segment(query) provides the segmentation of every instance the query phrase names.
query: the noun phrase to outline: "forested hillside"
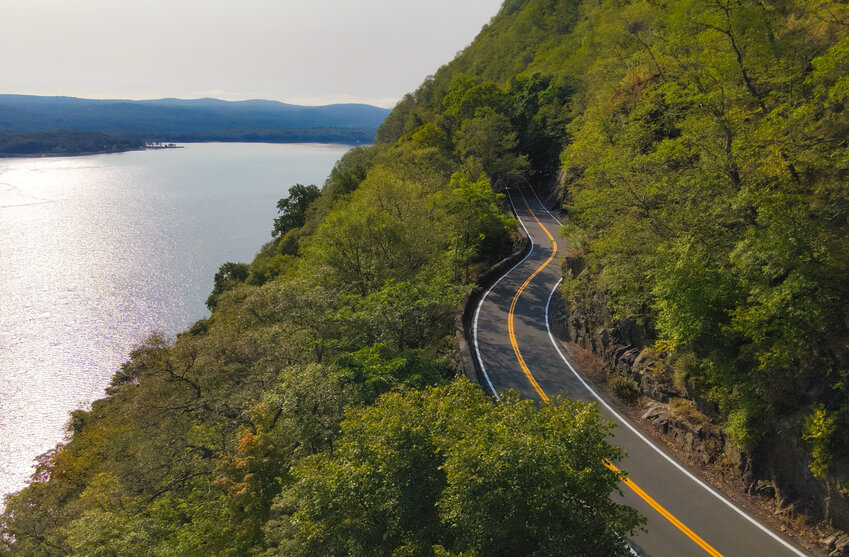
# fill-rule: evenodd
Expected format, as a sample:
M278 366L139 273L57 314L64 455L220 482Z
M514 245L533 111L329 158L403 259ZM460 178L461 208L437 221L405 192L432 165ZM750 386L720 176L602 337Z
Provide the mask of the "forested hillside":
M512 120L532 163L528 173L559 169L558 188L569 218L564 232L571 249L565 270L563 296L597 330L632 323L642 328L671 368L679 391L714 407L729 441L757 456L779 446L806 446L809 474L821 480L825 514L839 510L839 523L849 524L843 485L849 473L849 403L846 378L849 373L849 118L846 111L849 58L849 8L843 2L732 2L692 0L668 3L642 2L567 3L563 2L506 2L501 15L463 55L403 102L380 131L396 137L431 118L433 97L440 97L460 71L494 81L521 110ZM557 139L560 167L545 164ZM798 491L813 484L798 477L786 492ZM542 145L530 144L545 129Z
M508 398L498 406L465 379L455 379L459 365L453 343L454 319L478 274L513 250L517 222L508 216L499 190L525 173L553 174L559 149L546 134L562 135L562 122L536 115L541 94L562 103L566 92L537 79L520 82L526 94L520 103L499 85L459 73L421 109L420 123L396 134L389 123L377 145L353 149L339 161L324 186L295 185L278 205L281 214L269 227L273 237L251 264L227 263L220 268L208 304L214 313L171 342L156 336L138 348L114 378L105 398L71 416L69 441L44 457L30 487L8 501L2 520L4 550L17 555L68 554L496 555L577 553L591 555L625 554L624 538L642 523L635 512L608 499L620 478L601 463L621 456L606 440L609 430L592 407L562 399L541 410L529 401Z
M302 106L267 100L229 101L214 99L160 99L144 101L0 94L0 132L53 133L57 130L76 130L80 132L100 132L114 138L113 142L132 140L139 141L173 141L188 142L211 141L318 142L354 144L372 143L376 130L389 111L384 108L361 104L339 104L323 106Z
M30 488L10 499L1 521L6 552L18 554L547 555L616 555L626 551L621 539L640 525L635 512L608 501L617 479L600 461L617 457L593 408L563 399L541 409L513 398L498 406L456 374L452 321L477 274L513 250L515 227L497 193L510 184L556 185L569 219L563 232L571 246L562 293L572 309L591 315L596 327L637 322L689 395L712 403L731 441L752 452L773 441L789 415L799 427L780 430L808 447L811 475L837 479L849 445L849 206L846 96L849 92L849 9L841 2L740 0L604 1L509 0L471 46L400 102L379 130L377 144L353 149L338 162L323 188L300 185L280 202L271 240L252 263L222 265L208 303L214 314L171 342L156 337L139 347L115 377L105 399L71 417L69 442L44 457Z
M117 137L95 132L66 131L48 131L28 133L18 132L0 132L0 157L6 156L10 157L47 154L52 155L71 155L95 153L108 153L139 149L144 148L144 141L135 138Z
M849 372L849 224L847 83L849 10L844 2L705 2L676 2L664 10L650 3L590 11L577 29L584 38L580 47L559 53L563 64L573 64L582 79L582 109L569 124L570 144L562 153L562 194L570 211L572 256L564 293L576 308L599 294L605 302L592 318L605 324L628 318L646 324L673 369L676 383L692 396L703 397L715 405L730 441L753 453L756 467L774 447L805 446L810 474L823 481L814 507L845 528L849 525L844 488L849 454L849 403L846 379ZM779 450L761 466L765 477L775 473L787 492L805 500L813 484L798 471L774 471L792 456Z
M573 75L582 76L579 114L569 123L570 144L562 154L562 192L571 214L573 255L582 259L585 270L568 278L566 290L575 304L593 293L603 293L609 319L637 318L654 328L661 349L675 355L681 380L719 405L734 441L751 449L776 434L776 420L803 409L813 417L806 431L813 448L812 471L824 475L834 449L847 457L849 428L845 378L849 370L849 205L846 95L849 64L849 12L843 2L731 2L677 2L664 9L647 2L590 10L577 29L581 47L558 52L562 64L574 65Z
M524 551L546 556L570 548L585 554L624 554L624 538L641 523L635 512L608 499L620 478L601 463L622 456L605 441L609 431L592 406L560 400L541 411L531 402L508 398L498 406L465 379L455 379L456 357L452 344L455 315L478 273L513 249L516 222L506 215L491 184L504 182L526 163L513 149L515 137L485 130L471 134L475 118L457 118L455 149L449 141L435 148L423 138L356 148L340 159L323 189L296 184L278 205L280 216L269 226L274 237L252 264L227 263L221 267L208 303L214 313L171 342L156 336L146 341L114 377L106 398L71 416L69 442L44 456L30 488L9 500L2 521L5 550L13 554L88 554L511 555ZM445 113L459 114L460 99L445 107ZM493 112L499 127L510 126L507 116Z
M847 97L849 82L849 9L842 1L734 2L689 0L672 2L506 2L501 14L459 58L403 101L380 130L381 140L397 137L444 116L434 114L435 100L450 94L466 74L507 93L515 110L511 121L531 163L528 173L560 171L559 192L570 218L566 233L573 251L563 293L576 306L595 304L599 321L637 320L655 333L659 350L674 353L681 380L719 405L735 442L750 448L771 435L777 418L806 408L812 414L807 435L816 455L811 465L823 474L834 451L843 453L849 445L849 413L844 382L849 369L849 167ZM547 164L555 146L561 165Z

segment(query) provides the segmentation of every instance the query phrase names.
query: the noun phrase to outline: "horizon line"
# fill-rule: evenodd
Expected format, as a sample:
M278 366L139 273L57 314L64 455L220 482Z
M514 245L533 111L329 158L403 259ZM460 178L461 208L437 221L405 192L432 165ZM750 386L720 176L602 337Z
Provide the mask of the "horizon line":
M158 96L90 96L70 93L69 94L26 93L14 92L0 92L0 95L9 95L39 97L59 97L89 100L116 101L150 101L171 99L184 101L203 100L208 99L226 102L241 102L260 101L275 102L292 105L310 107L318 107L343 104L362 104L390 110L401 100L392 97L365 99L359 99L346 95L330 95L322 97L302 97L283 100L278 98L268 98L259 96L235 95L222 94L217 97L215 92L201 93L195 93L201 96L176 96L172 95Z

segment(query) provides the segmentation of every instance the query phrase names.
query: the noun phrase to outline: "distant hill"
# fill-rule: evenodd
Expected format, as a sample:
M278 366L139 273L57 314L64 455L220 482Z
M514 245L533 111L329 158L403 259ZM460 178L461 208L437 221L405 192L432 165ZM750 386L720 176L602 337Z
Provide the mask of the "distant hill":
M13 157L43 155L58 156L120 152L144 148L145 141L128 136L116 136L94 131L64 130L57 131L20 132L10 131L0 131L0 157Z
M223 141L269 141L280 142L331 141L347 143L368 143L373 141L376 129L389 113L388 109L362 104L337 104L322 106L302 106L267 100L229 101L208 98L187 100L169 98L143 101L121 100L97 100L68 97L51 97L20 95L0 95L0 131L23 132L36 132L48 130L75 130L101 132L113 135L134 136L149 140L188 141L218 140Z

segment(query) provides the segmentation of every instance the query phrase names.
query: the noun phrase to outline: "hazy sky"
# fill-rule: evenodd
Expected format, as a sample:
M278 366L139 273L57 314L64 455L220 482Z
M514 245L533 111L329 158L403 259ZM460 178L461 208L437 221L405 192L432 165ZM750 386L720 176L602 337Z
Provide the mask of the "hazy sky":
M79 96L93 98L217 97L232 100L263 98L303 104L325 104L335 102L362 102L390 106L470 43L501 6L501 0L0 0L0 84L0 93Z

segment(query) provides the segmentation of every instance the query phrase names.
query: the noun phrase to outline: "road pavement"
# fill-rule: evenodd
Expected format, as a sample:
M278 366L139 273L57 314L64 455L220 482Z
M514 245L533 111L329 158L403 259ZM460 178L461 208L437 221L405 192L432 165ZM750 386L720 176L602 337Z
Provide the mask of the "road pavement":
M635 508L648 519L647 532L634 537L631 543L639 555L660 557L700 555L753 557L758 556L802 556L807 555L792 542L758 522L700 480L642 435L592 390L579 374L549 330L547 316L552 294L560 280L560 260L565 250L565 241L557 237L559 224L529 187L509 192L517 216L534 244L526 258L505 274L483 297L473 317L473 351L479 359L487 387L496 394L512 388L527 397L547 401L548 397L564 391L577 400L598 401L602 417L617 423L611 442L626 450L628 455L618 466L628 472L629 485L622 485L624 496L621 500Z

